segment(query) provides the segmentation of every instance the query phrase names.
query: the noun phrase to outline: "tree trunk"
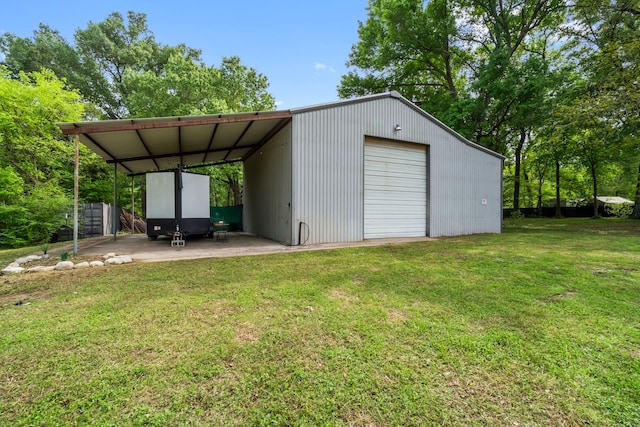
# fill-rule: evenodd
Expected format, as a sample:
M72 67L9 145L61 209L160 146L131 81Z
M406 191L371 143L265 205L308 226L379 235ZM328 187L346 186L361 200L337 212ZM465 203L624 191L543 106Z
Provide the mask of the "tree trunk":
M239 181L234 177L227 177L229 178L225 181L227 185L227 205L230 206L238 205L242 203L241 185Z
M538 180L537 187L537 199L536 208L538 217L542 217L542 192L543 180L542 175L541 175Z
M560 189L560 170L561 166L559 161L556 161L555 166L556 164L556 170L555 177L556 181L555 185L556 189L556 208L555 217L557 218L561 218L563 217L561 208Z
M635 199L635 205L633 211L633 212L630 217L634 219L640 219L640 166L639 164L638 171L638 175L636 188Z
M216 187L216 183L214 179L210 175L210 194L211 206L218 206L217 203Z
M526 167L521 165L522 179L521 184L521 193L523 192L522 190L524 187L524 203L525 207L533 206L533 198L531 189L531 185L528 173ZM521 159L521 164L524 162L524 159Z
M597 195L597 178L596 169L594 165L592 164L591 168L591 172L593 185L593 193L594 213L593 218L599 218L598 204Z
M242 188L240 183L236 181L236 185L234 187L234 205L238 205L242 204Z
M514 183L513 211L519 210L520 185L520 181L521 157L522 149L524 145L526 138L526 133L524 129L520 129L520 136L518 144L515 150L515 160Z
M147 208L146 203L146 179L142 179L140 183L140 189L141 209L142 215L145 219L146 217Z

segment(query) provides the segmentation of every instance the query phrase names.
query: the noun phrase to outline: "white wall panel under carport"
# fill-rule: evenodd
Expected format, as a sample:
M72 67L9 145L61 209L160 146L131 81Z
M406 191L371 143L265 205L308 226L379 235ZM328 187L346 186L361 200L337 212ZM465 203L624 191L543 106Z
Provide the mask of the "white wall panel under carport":
M427 235L427 145L411 144L368 137L365 139L364 154L364 238L407 237L419 237Z
M244 231L248 232L286 244L291 245L292 241L290 220L291 219L291 125L287 125L262 147L244 162L243 225Z

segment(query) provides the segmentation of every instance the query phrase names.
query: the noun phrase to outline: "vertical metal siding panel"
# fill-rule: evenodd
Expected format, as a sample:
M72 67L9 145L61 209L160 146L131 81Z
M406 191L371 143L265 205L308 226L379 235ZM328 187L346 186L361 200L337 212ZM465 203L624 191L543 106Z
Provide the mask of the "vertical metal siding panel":
M362 159L363 136L353 124L353 118L360 115L351 108L340 108L323 109L295 115L293 131L296 148L294 152L296 169L296 188L294 198L296 208L294 221L297 225L301 221L308 225L310 233L307 243L337 242L362 240L362 228L360 224L362 178L360 174Z
M500 192L500 180L501 160L462 143L451 137L448 141L445 137L437 145L439 150L433 149L432 165L434 170L432 174L436 189L432 198L433 226L431 236L468 234L490 232L500 232L499 220ZM483 199L487 201L486 205L481 204Z
M291 243L290 211L291 193L291 137L290 126L287 126L244 163L245 182L244 193L244 216L243 220L246 231L287 244Z

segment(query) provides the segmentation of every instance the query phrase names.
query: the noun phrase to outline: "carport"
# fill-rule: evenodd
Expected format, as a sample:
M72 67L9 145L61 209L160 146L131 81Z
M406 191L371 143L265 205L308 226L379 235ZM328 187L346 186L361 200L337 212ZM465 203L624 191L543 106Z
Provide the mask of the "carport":
M134 177L153 171L170 170L180 164L189 167L211 166L237 162L243 162L256 152L291 121L291 113L287 110L279 111L151 118L65 123L58 123L64 135L73 136L76 144L74 208L74 253L77 253L77 235L78 143L82 143L114 167L114 207L116 203L117 187L116 171L120 170L132 177L132 186ZM114 209L113 234L115 241L117 217Z

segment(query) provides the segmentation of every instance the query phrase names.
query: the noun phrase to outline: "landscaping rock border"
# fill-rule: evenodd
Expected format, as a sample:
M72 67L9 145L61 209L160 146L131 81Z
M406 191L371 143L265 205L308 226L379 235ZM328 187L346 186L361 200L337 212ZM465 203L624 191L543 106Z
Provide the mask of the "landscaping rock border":
M111 265L120 265L130 263L134 261L130 255L118 255L114 253L102 255L101 260L96 260L89 262L85 261L75 264L71 261L61 261L52 266L35 266L29 267L28 264L35 261L42 260L43 256L34 255L18 258L12 263L0 271L2 275L11 275L20 274L26 272L57 271L65 271L77 269L100 267Z

